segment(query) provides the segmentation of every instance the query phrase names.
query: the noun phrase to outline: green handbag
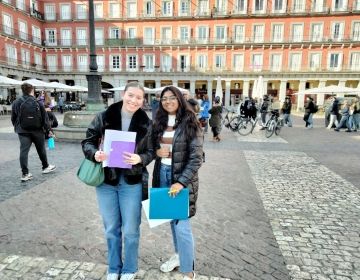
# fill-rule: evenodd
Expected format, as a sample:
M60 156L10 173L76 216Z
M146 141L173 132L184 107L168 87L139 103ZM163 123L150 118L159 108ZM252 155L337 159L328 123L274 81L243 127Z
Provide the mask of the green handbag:
M104 170L102 166L102 163L97 163L92 161L85 158L82 162L78 170L77 175L77 176L81 181L90 186L97 186L104 182L104 178L105 180Z

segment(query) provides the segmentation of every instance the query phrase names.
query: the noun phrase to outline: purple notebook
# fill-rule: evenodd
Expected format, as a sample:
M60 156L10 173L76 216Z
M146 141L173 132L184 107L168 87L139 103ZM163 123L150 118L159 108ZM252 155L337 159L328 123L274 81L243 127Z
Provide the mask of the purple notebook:
M111 151L109 157L108 166L111 167L115 167L131 169L132 165L128 164L124 162L123 153L125 152L134 153L135 147L135 142L121 141L112 141L111 144Z

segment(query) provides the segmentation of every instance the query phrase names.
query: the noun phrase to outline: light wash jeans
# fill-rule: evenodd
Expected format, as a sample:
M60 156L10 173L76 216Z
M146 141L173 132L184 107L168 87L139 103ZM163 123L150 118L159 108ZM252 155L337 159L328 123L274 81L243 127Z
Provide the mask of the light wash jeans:
M173 240L175 251L179 255L180 263L180 272L185 273L189 273L194 271L194 261L195 257L194 248L194 242L190 220L189 217L188 219L178 220L174 220L170 222ZM171 187L171 166L167 165L161 164L160 173L160 187Z
M339 123L337 119L337 115L330 114L330 118L329 123L327 128L331 129L333 125L334 123L336 128L337 127Z
M291 116L290 114L283 114L284 125L288 125L288 127L292 127L292 123Z
M96 188L97 199L105 230L105 236L107 241L108 253L108 273L135 273L138 269L138 253L140 233L139 227L141 222L141 210L142 188L141 183L133 185L127 185L124 179L122 175L118 186L112 186L104 183ZM124 239L124 257L122 257L122 249Z

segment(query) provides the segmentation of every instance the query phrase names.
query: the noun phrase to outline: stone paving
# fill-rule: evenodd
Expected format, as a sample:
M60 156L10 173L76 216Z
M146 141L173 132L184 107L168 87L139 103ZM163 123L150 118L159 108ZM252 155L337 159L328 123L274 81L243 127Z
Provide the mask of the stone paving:
M292 279L316 279L320 280L331 279L360 279L360 226L359 221L360 215L360 191L347 181L304 153L298 152L276 152L246 151L245 155L257 187L270 220L274 234L287 264Z
M341 134L319 129L305 130L300 120L293 128L284 128L279 136L265 137L261 131L255 131L253 135L243 136L223 130L221 143L212 142L210 133L205 136L206 162L200 170L200 185L197 215L191 220L196 242L196 270L202 280L239 279L250 280L254 279L285 280L293 279L334 280L360 280L359 219L360 215L359 194L359 134ZM58 166L57 171L49 176L42 175L36 153L32 149L29 162L35 179L24 184L19 181L18 141L7 119L0 119L0 144L7 149L0 158L0 175L2 179L0 194L0 280L27 279L41 280L60 279L105 279L106 248L93 188L87 187L76 179L75 172L83 156L78 143L56 143L56 149L48 154L50 162ZM150 230L143 217L139 262L140 271L137 279L156 280L182 279L179 273L165 274L159 272L158 267L172 252L170 232L166 224ZM333 154L329 154L327 146L335 143L331 150ZM319 143L307 141L316 137Z

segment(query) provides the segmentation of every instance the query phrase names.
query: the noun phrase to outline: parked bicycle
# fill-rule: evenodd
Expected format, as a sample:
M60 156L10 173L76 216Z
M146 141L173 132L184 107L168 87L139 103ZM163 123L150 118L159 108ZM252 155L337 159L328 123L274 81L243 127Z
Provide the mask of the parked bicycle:
M234 132L238 130L240 122L240 115L237 115L235 111L234 110L224 109L226 110L226 114L224 118L222 120L222 125Z
M254 128L255 128L259 118L257 116L255 119L251 117L247 117L243 116L239 125L238 132L241 135L245 136L253 132Z
M265 135L268 139L269 138L275 133L277 135L279 135L281 130L281 128L283 125L283 119L279 117L279 110L271 110L271 115L269 119L266 123L265 128Z

